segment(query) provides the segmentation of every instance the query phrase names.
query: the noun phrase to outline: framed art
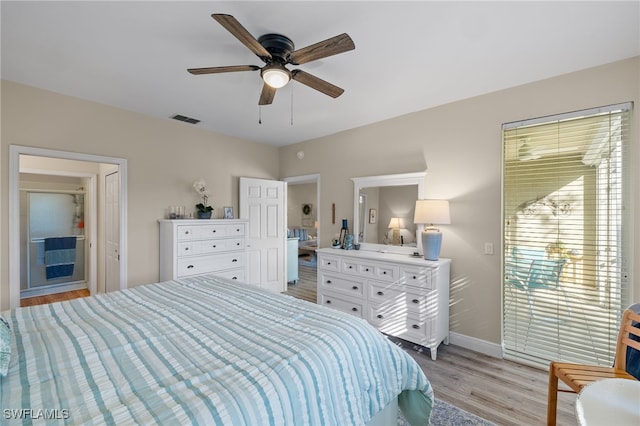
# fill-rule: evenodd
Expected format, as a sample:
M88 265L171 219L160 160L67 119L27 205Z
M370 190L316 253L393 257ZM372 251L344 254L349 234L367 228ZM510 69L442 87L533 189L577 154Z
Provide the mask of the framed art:
M369 210L369 223L371 224L375 224L377 220L377 209L372 208L370 209Z
M226 207L226 206L222 209L224 209L224 219L232 219L234 218L233 207Z

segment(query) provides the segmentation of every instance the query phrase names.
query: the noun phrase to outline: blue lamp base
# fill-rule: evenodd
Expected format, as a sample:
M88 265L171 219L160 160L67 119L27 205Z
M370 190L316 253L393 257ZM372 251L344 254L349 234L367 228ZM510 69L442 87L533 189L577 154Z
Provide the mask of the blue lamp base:
M437 261L439 259L440 249L441 251L442 234L438 231L428 231L422 233L422 240L424 255L425 260Z

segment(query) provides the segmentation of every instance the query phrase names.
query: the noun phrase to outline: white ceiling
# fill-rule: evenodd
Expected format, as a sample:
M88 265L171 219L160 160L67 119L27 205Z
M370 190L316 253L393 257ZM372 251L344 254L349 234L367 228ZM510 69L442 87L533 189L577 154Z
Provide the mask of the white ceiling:
M640 1L613 2L607 1L506 2L416 1L407 2L353 1L246 2L180 1L98 2L94 1L1 1L1 78L161 118L182 114L202 120L198 127L263 143L280 146L320 137L404 114L570 72L640 55ZM304 70L345 89L343 96L333 99L294 81L277 92L273 105L257 108L261 85L258 71L195 76L187 73L186 68L231 65L264 64L211 17L212 13L232 14L255 37L275 31L291 38L298 49L347 31L356 44L356 50L295 67Z

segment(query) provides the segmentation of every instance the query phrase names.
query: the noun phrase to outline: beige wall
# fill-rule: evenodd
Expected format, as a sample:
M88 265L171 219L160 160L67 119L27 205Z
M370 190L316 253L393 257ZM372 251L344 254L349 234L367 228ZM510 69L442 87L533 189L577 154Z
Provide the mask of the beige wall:
M277 148L209 132L187 124L166 119L158 119L21 85L3 80L1 88L1 114L0 187L1 191L0 228L0 309L7 309L9 305L8 276L8 184L9 145L13 144L127 159L128 166L128 285L133 286L158 280L158 219L163 217L166 207L170 205L184 205L191 209L199 200L192 187L192 182L201 177L205 179L211 190L210 203L215 207L215 218L223 217L222 206L233 206L238 211L238 177L243 176L278 179L279 157Z
M440 226L444 234L441 256L452 259L450 324L452 332L499 344L501 339L501 127L503 123L630 101L636 102L632 127L633 211L639 212L639 187L640 151L638 142L640 98L640 57L465 100L362 127L315 140L282 148L280 153L281 177L320 173L321 223L320 246L325 247L340 227L339 218L346 217L352 221L353 185L349 177L420 171L427 170L426 185L426 198L446 198L450 200L452 225ZM640 214L632 214L635 247L640 247ZM640 262L636 262L634 278L635 301L640 297ZM495 245L495 255L483 255L485 241ZM336 225L331 224L331 203L336 203ZM306 152L302 161L295 156L298 151Z

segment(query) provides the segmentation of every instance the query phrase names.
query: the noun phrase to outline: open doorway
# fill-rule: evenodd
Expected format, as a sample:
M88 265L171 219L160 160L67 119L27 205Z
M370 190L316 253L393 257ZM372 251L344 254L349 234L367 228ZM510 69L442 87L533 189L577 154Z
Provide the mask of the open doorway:
M106 226L108 222L118 223L117 236L118 245L116 273L117 288L126 288L126 159L11 145L10 150L9 185L9 290L10 308L18 308L22 297L69 291L81 287L86 288L90 294L105 292L108 272ZM66 280L64 276L54 276L33 281L38 284L29 288L30 261L34 263L34 274L47 271L44 243L47 236L64 242L73 239L75 243L73 249L50 254L73 252L73 261L64 263L68 267L70 263L73 270ZM36 194L32 201L36 204L44 199L54 215L62 211L61 229L42 229L45 234L29 236L29 200L32 194ZM117 173L117 208L107 209L105 200L107 175ZM65 203L69 196L73 203Z
M315 303L317 291L317 259L315 251L318 247L320 224L320 174L306 175L282 179L287 182L287 226L289 236L296 241L288 247L296 252L289 254L289 259L297 259L296 267L297 267L295 284L288 286L287 294Z

